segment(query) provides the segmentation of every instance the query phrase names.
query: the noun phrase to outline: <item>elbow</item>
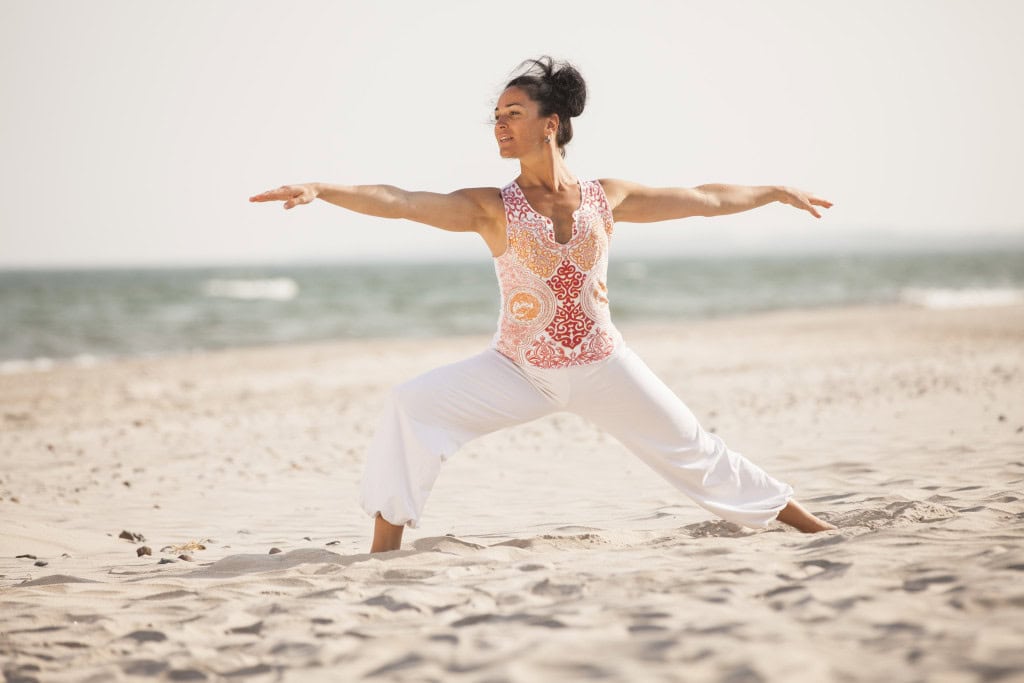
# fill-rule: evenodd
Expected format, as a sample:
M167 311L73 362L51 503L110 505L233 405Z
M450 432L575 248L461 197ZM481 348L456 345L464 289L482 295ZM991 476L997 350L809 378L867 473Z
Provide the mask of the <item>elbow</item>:
M696 190L699 194L698 210L697 215L705 217L713 217L722 215L723 209L721 198L714 192L697 188Z
M394 219L409 219L413 213L414 208L410 193L394 186L382 186L382 199L378 216L383 218Z

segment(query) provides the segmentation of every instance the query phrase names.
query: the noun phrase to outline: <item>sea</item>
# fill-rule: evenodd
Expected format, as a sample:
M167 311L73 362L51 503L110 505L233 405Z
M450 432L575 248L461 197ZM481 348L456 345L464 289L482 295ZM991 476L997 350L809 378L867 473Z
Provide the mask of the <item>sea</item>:
M173 268L60 270L0 270L0 374L44 370L62 363L90 365L118 358L188 353L227 348L361 338L429 337L494 333L499 306L496 276L491 262L365 263L289 264ZM939 310L969 307L1024 305L1024 248L975 251L778 255L612 260L608 282L613 320L619 323L696 320L763 311L898 303Z

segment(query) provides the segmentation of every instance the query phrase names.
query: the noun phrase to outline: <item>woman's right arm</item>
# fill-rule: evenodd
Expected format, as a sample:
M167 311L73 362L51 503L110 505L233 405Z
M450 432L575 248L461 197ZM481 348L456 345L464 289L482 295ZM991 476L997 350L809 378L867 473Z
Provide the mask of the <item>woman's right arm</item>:
M470 231L481 232L495 221L496 200L500 196L495 188L465 188L448 194L420 191L408 191L389 185L344 186L318 183L288 185L252 196L249 202L284 201L285 209L312 202L316 198L359 213L384 218L402 218L447 230L461 232ZM497 205L500 210L500 199Z

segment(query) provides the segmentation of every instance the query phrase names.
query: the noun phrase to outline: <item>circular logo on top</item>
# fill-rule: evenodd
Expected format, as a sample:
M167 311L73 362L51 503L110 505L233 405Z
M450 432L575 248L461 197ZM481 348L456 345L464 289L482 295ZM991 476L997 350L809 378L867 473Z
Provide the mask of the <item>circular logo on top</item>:
M554 316L557 306L557 301L553 292L546 287L532 286L521 284L505 294L504 315L505 319L529 329L540 329L547 325Z
M511 295L508 299L507 307L509 315L514 319L520 322L529 322L535 320L541 313L542 308L541 301L533 293L526 291L520 291Z

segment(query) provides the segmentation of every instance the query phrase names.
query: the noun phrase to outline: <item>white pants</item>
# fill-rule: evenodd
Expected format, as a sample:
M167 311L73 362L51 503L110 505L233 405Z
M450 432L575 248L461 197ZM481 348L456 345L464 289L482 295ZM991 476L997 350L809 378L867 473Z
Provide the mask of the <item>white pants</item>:
M473 438L561 411L579 414L607 432L696 503L723 519L759 529L772 521L794 493L788 484L778 481L737 452L731 451L719 437L704 430L687 406L624 344L604 361L569 368L545 369L518 365L492 348L459 362L433 369L393 389L370 446L362 484L362 507L374 518L378 512L388 523L416 527L442 463Z

